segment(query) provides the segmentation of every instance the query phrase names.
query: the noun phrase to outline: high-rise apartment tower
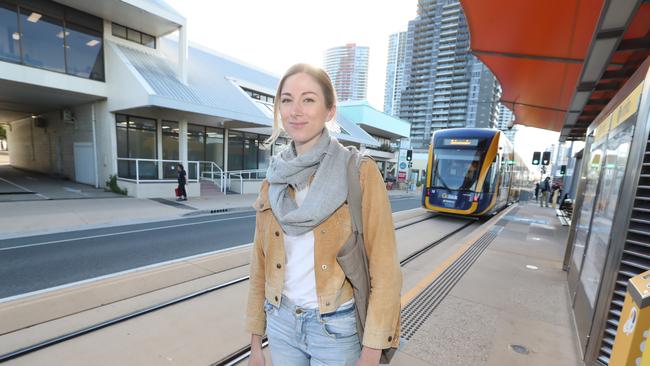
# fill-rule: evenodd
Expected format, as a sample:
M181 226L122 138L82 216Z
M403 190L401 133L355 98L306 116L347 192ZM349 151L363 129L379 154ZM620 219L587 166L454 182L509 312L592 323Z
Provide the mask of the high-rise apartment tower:
M336 91L338 101L354 101L367 99L368 62L369 54L369 48L365 46L359 46L352 43L341 47L336 47L328 49L325 54L324 67L332 81Z
M386 78L384 100L384 112L394 116L399 116L401 96L404 83L404 78L408 33L406 32L400 32L389 35L388 59L387 59Z
M494 127L496 116L496 108L498 97L498 87L492 73L469 52L469 34L466 20L458 0L419 0L418 5L418 16L409 23L404 80L406 84L401 96L399 117L412 123L411 134L411 144L414 149L426 150L430 141L431 133L438 129L457 127Z

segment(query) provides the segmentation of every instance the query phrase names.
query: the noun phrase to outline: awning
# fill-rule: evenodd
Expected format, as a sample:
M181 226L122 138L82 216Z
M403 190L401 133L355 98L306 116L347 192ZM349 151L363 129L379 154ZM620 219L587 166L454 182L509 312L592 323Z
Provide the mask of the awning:
M501 102L512 110L517 118L515 123L557 131L561 131L564 139L583 139L586 128L645 58L648 50L649 4L638 1L610 1L604 9L604 0L591 0L587 2L575 0L524 1L517 0L461 0L469 26L472 52L491 69L501 84L503 91Z

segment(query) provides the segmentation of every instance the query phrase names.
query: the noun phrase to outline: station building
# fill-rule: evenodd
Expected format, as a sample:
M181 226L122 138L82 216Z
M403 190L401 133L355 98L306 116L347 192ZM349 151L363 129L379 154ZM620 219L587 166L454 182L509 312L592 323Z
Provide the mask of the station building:
M0 0L0 123L6 129L10 164L16 168L45 173L102 188L111 176L117 176L119 186L127 189L128 195L139 197L169 197L175 185L175 165L182 162L189 174L188 196L200 196L202 181L212 181L223 191L256 192L271 157L278 147L263 148L263 143L270 134L273 118L273 103L279 76L198 45L190 44L187 39L187 20L161 0L141 0L89 2L77 0ZM404 127L381 129L365 120L375 138L358 126L352 112L340 112L328 125L332 133L344 144L366 149L379 160L392 160L379 150L385 138L392 139L404 136ZM287 140L281 138L276 145L283 145Z

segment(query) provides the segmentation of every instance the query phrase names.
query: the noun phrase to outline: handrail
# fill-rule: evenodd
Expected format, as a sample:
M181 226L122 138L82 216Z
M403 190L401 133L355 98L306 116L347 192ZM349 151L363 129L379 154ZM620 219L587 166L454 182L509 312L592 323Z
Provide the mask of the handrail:
M230 172L229 174L229 178L230 177L234 176L239 177L240 181L240 194L243 194L243 177L242 175Z
M219 175L219 183L221 192L225 194L227 189L225 185L226 181L226 176L222 168L218 166L215 162L211 161L201 161L198 163L205 164L209 164L210 166L210 178L214 183L215 179L215 175ZM216 173L215 171L215 167L217 171ZM203 173L209 173L204 171ZM203 174L199 175L203 177Z

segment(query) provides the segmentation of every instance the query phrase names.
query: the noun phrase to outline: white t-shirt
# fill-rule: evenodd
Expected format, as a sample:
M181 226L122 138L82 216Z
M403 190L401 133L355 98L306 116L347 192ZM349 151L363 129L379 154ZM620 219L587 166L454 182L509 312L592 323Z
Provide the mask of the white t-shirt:
M314 269L314 239L313 230L298 236L284 234L284 244L286 256L285 275L284 280L283 295L290 299L292 303L307 309L313 309L318 308L318 299L316 289L316 283ZM302 205L309 189L307 187L303 189L295 192L295 200L298 206Z

